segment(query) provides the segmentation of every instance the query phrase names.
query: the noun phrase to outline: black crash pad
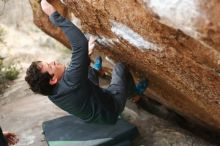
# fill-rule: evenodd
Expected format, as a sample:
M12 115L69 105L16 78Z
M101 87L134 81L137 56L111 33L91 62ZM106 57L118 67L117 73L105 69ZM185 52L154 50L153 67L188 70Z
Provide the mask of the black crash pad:
M79 118L72 116L65 116L53 120L47 121L43 123L43 130L47 141L49 146L115 146L129 146L131 145L129 140L133 139L138 133L137 128L133 125L129 123L122 119L119 119L117 123L114 125L103 125L90 123L86 123L79 119Z
M113 145L114 146L132 146L130 141L128 140L124 141Z

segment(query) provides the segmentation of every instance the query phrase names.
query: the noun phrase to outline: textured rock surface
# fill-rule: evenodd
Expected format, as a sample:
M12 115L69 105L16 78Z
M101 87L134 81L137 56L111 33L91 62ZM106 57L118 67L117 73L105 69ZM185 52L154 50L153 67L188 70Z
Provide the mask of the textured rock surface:
M200 21L199 16L193 27L187 23L182 25L172 24L170 19L162 16L153 9L153 5L148 0L114 0L110 1L102 0L65 0L66 8L60 1L50 0L60 13L76 22L81 29L86 33L98 36L98 40L99 48L114 60L126 62L131 68L139 74L148 78L150 83L150 92L154 95L153 98L183 116L207 127L216 129L220 132L220 69L219 36L219 23L216 19L220 17L220 12L215 18L211 18L206 22ZM39 0L29 0L32 6L35 24L44 31L61 42L68 47L69 45L66 39L59 29L55 29L50 23L47 18L42 12L39 5ZM202 13L207 13L207 16L212 15L213 6L218 11L219 1L210 1L212 2L205 1L201 3L201 7L208 7L207 3L217 3L218 5L212 5ZM179 20L173 17L175 23L185 20ZM197 31L189 31L192 27ZM189 29L183 29L186 24ZM199 37L193 34L203 34ZM157 0L160 4L163 1ZM194 16L190 19L196 19Z

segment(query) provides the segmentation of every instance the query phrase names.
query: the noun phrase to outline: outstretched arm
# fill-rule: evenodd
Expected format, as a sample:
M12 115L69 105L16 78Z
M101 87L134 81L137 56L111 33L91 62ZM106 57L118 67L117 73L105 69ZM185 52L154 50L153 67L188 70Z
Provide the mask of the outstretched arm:
M88 55L91 56L94 50L95 46L95 42L97 38L93 36L90 36L88 46Z
M72 53L71 62L66 72L66 77L69 79L67 79L70 84L75 85L79 83L83 80L87 79L88 71L88 42L86 38L82 32L70 21L59 14L54 8L54 7L45 0L42 0L41 3L42 10L50 17L50 20L55 26L60 27L67 37L69 41L71 44L72 49Z

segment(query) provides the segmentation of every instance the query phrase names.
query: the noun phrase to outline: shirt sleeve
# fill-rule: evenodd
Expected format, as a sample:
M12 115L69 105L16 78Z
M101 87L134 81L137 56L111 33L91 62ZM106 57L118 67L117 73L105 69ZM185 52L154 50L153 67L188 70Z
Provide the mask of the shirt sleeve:
M0 128L0 146L7 146L8 144L8 143L3 134L1 127Z
M79 28L78 28L69 20L60 15L58 12L55 12L49 16L50 20L55 26L60 27L68 39L71 45L72 49L72 54L70 64L66 70L64 76L65 80L69 83L68 84L75 86L79 85L82 81L84 81L88 79L88 54L88 41L85 36L81 31Z

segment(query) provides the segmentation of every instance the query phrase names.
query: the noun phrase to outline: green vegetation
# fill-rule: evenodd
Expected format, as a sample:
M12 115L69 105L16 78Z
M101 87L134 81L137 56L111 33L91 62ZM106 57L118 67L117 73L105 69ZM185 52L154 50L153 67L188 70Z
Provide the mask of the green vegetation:
M17 78L19 74L19 70L17 66L16 65L12 63L6 66L3 63L4 58L0 56L0 93L2 93L5 88L6 88L8 83L10 83L8 82ZM5 32L3 28L0 27L0 44L2 43L3 45L4 41L4 36ZM1 50L1 45L0 48Z
M6 66L3 65L3 60L4 59L0 58L0 93L3 93L4 89L6 88L10 81L11 81L17 78L19 74L19 70L16 65L13 64Z
M6 79L10 80L14 80L18 77L19 73L19 71L16 67L15 65L12 65L8 66L4 68L5 70L3 72L5 76Z

